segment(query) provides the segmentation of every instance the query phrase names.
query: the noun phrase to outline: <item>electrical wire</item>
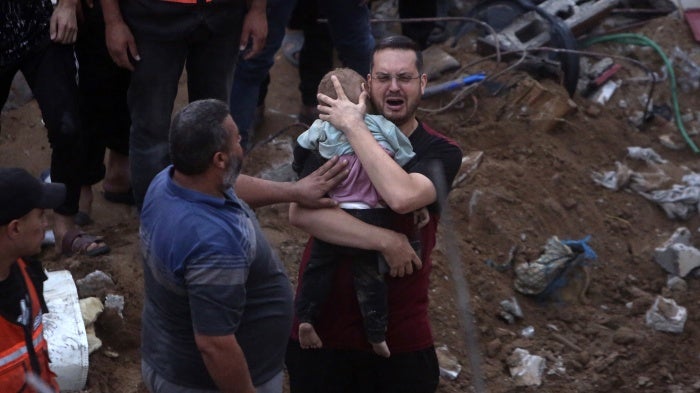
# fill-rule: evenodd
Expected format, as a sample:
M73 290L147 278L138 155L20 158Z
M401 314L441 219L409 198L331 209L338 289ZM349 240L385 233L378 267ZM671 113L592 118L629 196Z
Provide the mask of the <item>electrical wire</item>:
M607 35L591 38L582 42L582 45L586 47L596 44L610 41L619 43L646 46L650 47L656 51L663 61L668 71L672 99L672 103L677 127L685 141L694 153L700 153L700 150L687 133L683 122L678 101L677 86L675 75L671 62L658 44L644 35L632 33L622 33L618 34Z

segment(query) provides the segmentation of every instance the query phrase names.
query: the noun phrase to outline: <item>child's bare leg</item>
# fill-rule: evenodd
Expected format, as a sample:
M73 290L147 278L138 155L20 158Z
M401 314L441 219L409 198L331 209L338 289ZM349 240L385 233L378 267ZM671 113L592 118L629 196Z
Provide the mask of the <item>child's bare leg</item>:
M386 342L387 341L381 341L383 342L375 343L370 343L372 346L375 353L379 355L387 358L390 357L390 351Z
M306 349L316 349L322 347L322 342L320 338L316 332L312 324L307 322L303 322L299 324L298 332L299 340L301 348Z

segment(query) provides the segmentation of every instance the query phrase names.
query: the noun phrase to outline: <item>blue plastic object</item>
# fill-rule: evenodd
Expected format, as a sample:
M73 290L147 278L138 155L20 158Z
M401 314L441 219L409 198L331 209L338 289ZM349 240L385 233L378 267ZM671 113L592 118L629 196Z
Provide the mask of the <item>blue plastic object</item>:
M453 80L441 83L436 85L428 86L425 90L422 96L424 98L428 97L445 92L453 90L478 82L483 81L486 77L484 73L477 73L471 75L465 76L458 79Z

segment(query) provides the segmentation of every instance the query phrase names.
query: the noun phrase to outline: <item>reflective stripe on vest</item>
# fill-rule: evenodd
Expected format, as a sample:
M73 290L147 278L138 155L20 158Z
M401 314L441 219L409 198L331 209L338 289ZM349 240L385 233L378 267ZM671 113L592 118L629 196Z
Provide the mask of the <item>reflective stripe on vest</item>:
M0 358L0 368L15 361L21 357L27 355L28 350L26 346L22 343L20 347L14 351ZM40 330L33 339L33 344L36 349L42 344L44 340L43 335Z

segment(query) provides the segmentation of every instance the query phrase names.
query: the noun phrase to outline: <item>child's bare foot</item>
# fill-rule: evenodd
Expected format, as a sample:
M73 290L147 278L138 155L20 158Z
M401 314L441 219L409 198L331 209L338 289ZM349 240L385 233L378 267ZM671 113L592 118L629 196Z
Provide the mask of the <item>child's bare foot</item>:
M388 358L390 357L390 352L387 344L385 340L381 342L377 343L369 343L372 345L374 352L380 356L382 356Z
M316 349L322 347L322 342L320 338L317 334L312 324L304 322L299 324L298 332L299 340L301 348L306 349Z

